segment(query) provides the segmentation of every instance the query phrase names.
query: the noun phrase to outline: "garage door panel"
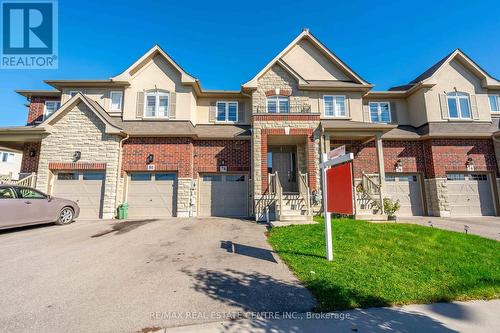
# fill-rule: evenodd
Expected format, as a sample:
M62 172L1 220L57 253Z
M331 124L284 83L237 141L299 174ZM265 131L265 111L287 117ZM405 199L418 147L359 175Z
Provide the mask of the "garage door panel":
M176 197L177 179L175 174L171 173L131 173L128 190L129 218L150 218L173 217L176 211Z
M244 217L248 215L248 176L245 174L207 174L200 177L200 216L219 216Z
M495 213L490 181L487 174L451 173L447 175L447 182L448 196L450 208L450 214L453 216L471 216L494 215Z
M102 215L103 194L104 192L105 172L82 172L72 171L70 172L61 172L57 173L54 183L53 195L59 197L71 200L77 202L80 208L80 218L98 218Z
M386 176L386 195L394 201L399 200L400 204L400 209L396 214L400 216L419 216L424 214L422 200L421 185L417 175L396 175L398 174L390 175L390 174Z

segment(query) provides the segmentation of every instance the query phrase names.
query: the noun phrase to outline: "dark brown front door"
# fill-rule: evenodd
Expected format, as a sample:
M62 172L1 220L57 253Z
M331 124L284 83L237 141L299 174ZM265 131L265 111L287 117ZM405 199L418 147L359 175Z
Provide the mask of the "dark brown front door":
M279 179L281 183L284 192L297 192L297 186L295 172L294 167L295 163L294 158L294 154L290 152L272 152L272 166L273 172L278 172Z

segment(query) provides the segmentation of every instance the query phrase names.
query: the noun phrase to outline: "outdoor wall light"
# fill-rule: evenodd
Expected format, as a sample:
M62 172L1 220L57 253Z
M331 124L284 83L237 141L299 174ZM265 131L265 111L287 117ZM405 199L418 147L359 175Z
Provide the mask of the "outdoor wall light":
M29 151L29 156L31 157L35 157L37 152L36 149L34 149L34 148Z
M153 162L154 160L154 155L152 154L148 154L146 161L147 164L149 164Z
M225 166L226 164L224 159L223 158L220 162L220 166Z
M73 162L78 162L76 161L80 160L81 156L81 152L79 151L75 151L73 155Z
M469 156L466 161L465 166L466 164L466 170L469 171L474 171L474 162L473 158Z
M396 172L403 172L403 163L401 159L398 159L395 164L394 167Z

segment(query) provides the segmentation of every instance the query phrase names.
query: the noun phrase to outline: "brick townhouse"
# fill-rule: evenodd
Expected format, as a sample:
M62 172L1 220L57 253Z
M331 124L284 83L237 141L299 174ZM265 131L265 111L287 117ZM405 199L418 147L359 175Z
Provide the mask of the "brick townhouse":
M386 197L401 201L399 215L474 216L499 214L498 141L500 110L500 83L458 48L406 85L378 92L308 31L306 29L238 91L204 90L199 81L184 70L159 46L155 46L119 75L106 80L45 80L52 90L18 90L29 102L27 126L0 128L0 145L23 151L21 176L36 177L36 188L48 194L77 200L82 209L81 216L89 218L113 218L119 205L127 201L131 218L178 216L226 216L266 218L267 212L272 219L283 221L307 221L318 210L321 194L320 155L342 145L356 156L353 164L356 216L367 218L383 218L380 200Z

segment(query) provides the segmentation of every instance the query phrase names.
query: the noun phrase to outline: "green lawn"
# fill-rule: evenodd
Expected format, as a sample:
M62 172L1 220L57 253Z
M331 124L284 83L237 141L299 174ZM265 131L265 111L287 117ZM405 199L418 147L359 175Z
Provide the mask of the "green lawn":
M377 224L347 219L332 220L334 257L333 262L328 262L325 258L324 224L322 219L317 219L318 224L273 228L269 234L269 241L280 256L311 291L319 301L317 311L328 311L358 307L384 306L389 305L475 299L488 299L500 297L500 242L470 235L414 225L390 223Z

